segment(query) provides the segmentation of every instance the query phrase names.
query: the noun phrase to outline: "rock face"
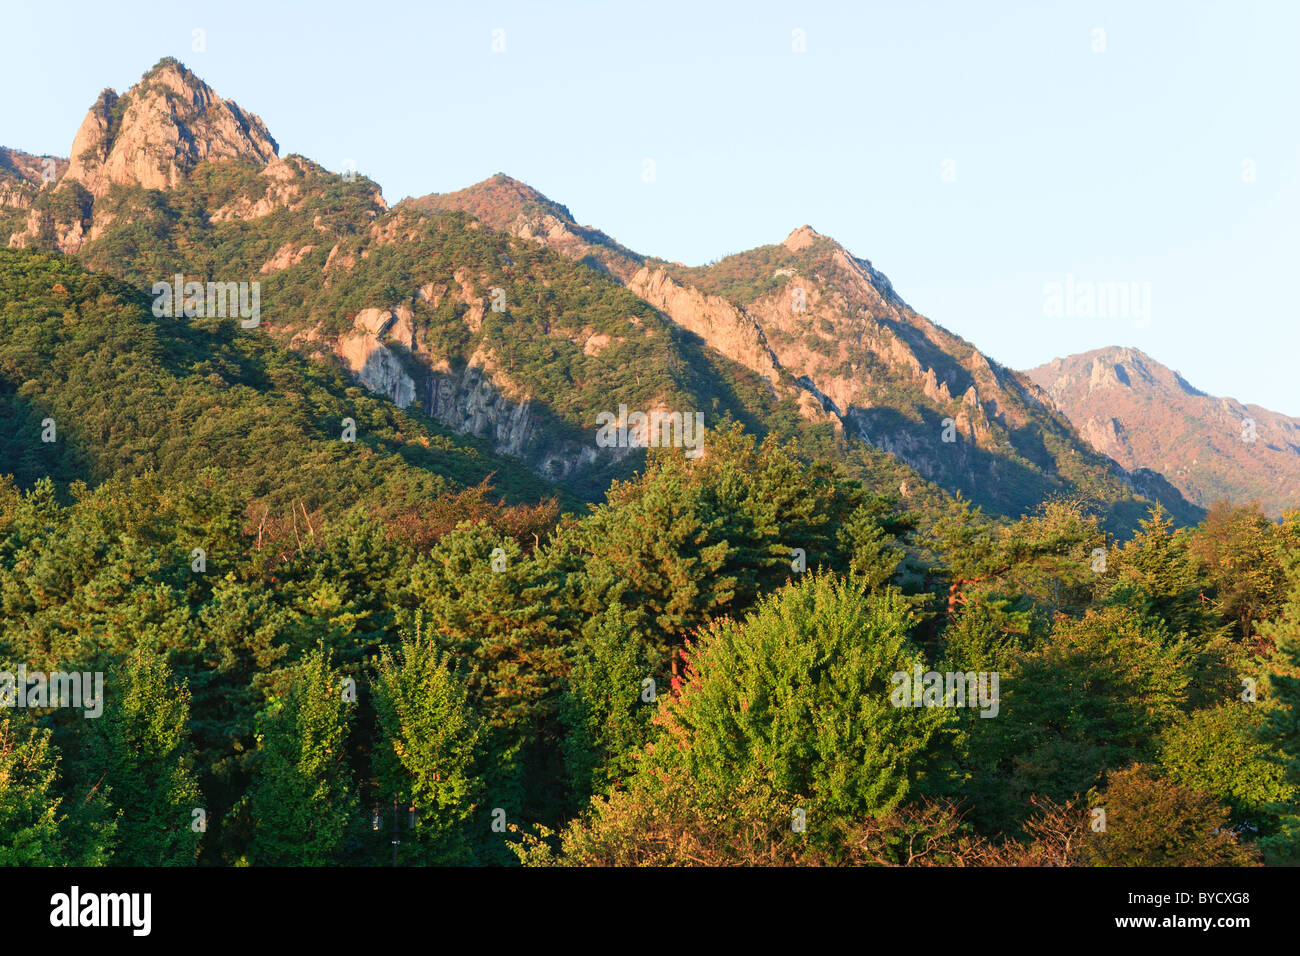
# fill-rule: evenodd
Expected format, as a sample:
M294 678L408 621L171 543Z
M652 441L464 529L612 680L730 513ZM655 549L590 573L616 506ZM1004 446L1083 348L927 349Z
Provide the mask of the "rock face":
M219 97L204 82L171 58L161 61L123 97L112 90L103 91L86 116L73 142L67 178L81 183L95 199L104 195L113 184L136 185L156 189L171 189L201 161L243 159L265 164L275 159L279 149L260 118Z
M340 336L334 349L358 378L372 391L386 396L401 408L406 408L416 398L416 383L406 370L400 357L389 344L411 350L415 345L411 309L403 306L395 310L365 309L355 315L354 331Z
M679 285L661 268L653 270L642 268L627 283L627 288L667 315L680 326L700 336L711 348L758 373L771 384L776 385L780 379L777 361L757 323L725 298L705 294L696 289Z
M1027 372L1095 448L1131 470L1148 469L1159 474L1191 500L1205 507L1224 498L1240 504L1256 499L1271 517L1279 517L1286 509L1300 507L1300 420L1231 399L1211 396L1194 388L1175 372L1135 348L1110 347L1057 359Z
M495 451L523 460L546 479L561 480L596 462L599 456L591 442L558 439L536 414L530 395L515 388L497 367L489 353L478 349L459 369L430 349L422 334L415 329L411 305L403 304L391 309L367 308L352 316L353 329L327 341L315 330L295 334L290 343L297 346L311 345L338 358L364 386L404 409L415 404L431 418L456 431L489 441ZM627 450L613 449L609 457L622 458ZM429 296L428 290L421 290L418 295Z

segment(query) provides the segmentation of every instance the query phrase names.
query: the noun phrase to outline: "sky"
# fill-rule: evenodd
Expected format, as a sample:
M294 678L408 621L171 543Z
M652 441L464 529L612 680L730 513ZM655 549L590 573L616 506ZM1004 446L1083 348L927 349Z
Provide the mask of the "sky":
M1300 417L1300 303L1295 290L1300 248L1300 3L1292 2L798 2L279 2L0 2L6 54L0 64L0 145L65 156L90 104L105 86L123 92L164 55L177 57L221 94L262 117L281 148L341 171L348 162L382 186L386 200L460 189L500 171L521 179L634 250L693 265L778 241L805 223L873 263L912 307L1011 368L1030 368L1054 357L1111 345L1137 346L1203 390ZM1110 315L1088 309L1088 297L1123 288Z

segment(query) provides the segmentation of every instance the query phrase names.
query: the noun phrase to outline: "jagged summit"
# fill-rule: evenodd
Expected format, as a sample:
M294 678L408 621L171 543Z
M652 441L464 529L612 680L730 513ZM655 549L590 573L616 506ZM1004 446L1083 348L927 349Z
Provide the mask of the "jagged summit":
M116 184L163 189L172 188L199 163L206 160L241 159L266 164L278 157L278 146L259 117L220 97L204 82L174 58L161 59L124 96L105 88L91 107L72 143L71 162L64 179L78 181L97 199Z

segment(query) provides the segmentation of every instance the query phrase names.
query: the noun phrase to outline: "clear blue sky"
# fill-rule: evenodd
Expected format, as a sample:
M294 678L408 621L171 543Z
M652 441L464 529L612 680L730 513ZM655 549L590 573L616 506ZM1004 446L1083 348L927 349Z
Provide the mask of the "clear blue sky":
M6 3L0 145L66 155L77 127L100 88L124 90L163 55L177 56L223 95L261 116L282 147L338 170L349 157L389 198L455 190L501 170L527 182L632 248L693 265L780 239L805 222L872 261L912 306L1009 366L1026 368L1060 355L1111 344L1137 345L1205 390L1300 416L1300 306L1295 289L1300 249L1300 2L1138 2L647 3L109 2ZM1045 316L1044 285L1069 274L1078 282L1150 282L1151 321ZM805 31L806 53L793 51L793 30ZM505 51L492 52L494 29L504 30ZM194 51L194 29L205 29L206 50ZM655 161L655 181L642 180L645 159ZM1094 52L1096 29L1104 30L1105 52ZM1242 180L1246 160L1254 164L1254 182Z

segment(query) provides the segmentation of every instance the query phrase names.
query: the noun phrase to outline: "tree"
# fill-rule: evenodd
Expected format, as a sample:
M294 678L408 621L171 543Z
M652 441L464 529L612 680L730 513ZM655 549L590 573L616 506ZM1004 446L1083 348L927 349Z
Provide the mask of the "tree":
M553 598L553 581L533 559L523 556L516 540L497 535L487 523L464 524L443 537L431 551L412 568L410 588L423 614L425 633L464 666L460 672L472 706L483 722L483 744L495 757L484 769L484 785L492 806L505 809L508 814L553 815L560 805L557 703L564 662L564 631L556 624L561 612Z
M1159 763L1164 775L1177 784L1209 794L1232 809L1234 824L1246 824L1267 834L1274 808L1295 802L1296 788L1287 782L1280 752L1264 740L1261 733L1264 716L1258 703L1231 701L1215 707L1199 710L1187 717L1178 719L1165 730L1161 740Z
M1200 566L1211 582L1222 617L1236 626L1238 636L1247 643L1255 636L1257 622L1272 615L1285 595L1286 587L1285 572L1279 550L1280 536L1278 527L1263 514L1257 503L1250 506L1234 507L1226 502L1217 502L1191 538L1191 549Z
M905 598L893 591L870 595L865 580L814 573L763 600L743 623L723 618L701 630L686 649L687 673L656 716L664 731L649 747L629 788L652 809L663 799L686 800L704 820L715 820L718 840L732 840L729 818L769 821L776 812L783 825L828 848L842 845L843 823L861 815L881 816L892 811L906 796L927 761L926 746L951 717L945 708L893 706L896 673L910 674L923 659L906 636L914 618ZM685 792L671 782L689 778Z
M1196 636L1217 630L1218 620L1201 595L1208 581L1199 572L1194 558L1187 546L1185 532L1176 535L1171 518L1157 506L1146 519L1140 522L1140 530L1121 547L1113 549L1109 555L1104 598L1108 603L1137 608L1150 617L1163 620L1174 633L1181 631Z
M801 462L790 449L769 438L760 444L736 425L708 433L706 456L693 461L676 449L652 454L643 475L610 485L606 505L558 533L544 558L576 583L571 601L594 619L614 602L625 606L628 627L647 644L657 671L668 668L685 635L719 613L743 613L760 597L807 569L830 568L843 572L853 564L877 586L888 580L902 553L893 546L910 524L894 514L886 499L866 500L861 488L826 465Z
M1300 804L1295 795L1300 792L1300 547L1288 556L1289 597L1276 618L1261 626L1261 635L1273 643L1263 684L1264 718L1259 729L1260 741L1271 750L1272 761L1291 791L1289 799L1279 800L1266 807L1278 820L1276 832L1259 841L1270 862L1294 865L1300 863Z
M0 866L52 866L66 863L65 842L59 830L61 801L54 789L58 759L51 745L49 731L20 727L12 718L0 718Z
M142 866L192 865L199 851L201 832L194 827L196 811L204 808L193 770L193 752L188 730L190 697L188 687L175 685L165 658L141 644L110 674L101 717L95 721L83 779L102 784L111 805L120 812L117 827L118 847L112 860L115 865Z
M582 805L595 793L605 794L631 775L635 768L635 753L650 739L654 697L646 698L654 680L635 639L627 631L621 606L613 605L605 614L594 637L579 644L578 655L569 674L568 688L561 697L561 719L567 729L563 748L573 799Z
M1034 651L1017 654L1001 678L1001 708L996 720L970 720L970 737L962 761L974 778L961 791L975 803L974 814L985 827L1014 827L1031 793L1059 802L1068 801L1097 784L1104 770L1125 767L1136 759L1151 759L1159 732L1182 713L1191 679L1191 652L1183 640L1171 636L1163 626L1124 608L1091 609L1080 621L1058 616L1050 639Z
M1241 866L1258 864L1258 851L1241 843L1229 829L1229 811L1209 795L1177 785L1159 776L1147 765L1138 764L1109 774L1104 790L1090 794L1090 807L1105 810L1104 829L1093 829L1088 833L1087 854L1095 864L1109 866Z
M265 865L321 866L339 861L348 833L359 826L359 809L347 763L345 750L353 705L344 700L342 676L324 650L316 649L290 674L287 692L270 700L258 738L262 759L249 800L255 829L250 850L253 863Z
M375 668L374 700L379 732L372 761L379 784L379 808L386 808L395 798L414 812L415 826L402 836L401 855L407 862L423 865L453 865L471 862L471 842L465 830L476 808L482 785L474 770L479 759L480 723L470 707L466 690L454 672L449 657L417 629L416 635L403 640L397 652L385 647Z

